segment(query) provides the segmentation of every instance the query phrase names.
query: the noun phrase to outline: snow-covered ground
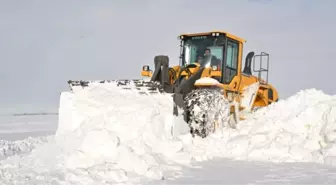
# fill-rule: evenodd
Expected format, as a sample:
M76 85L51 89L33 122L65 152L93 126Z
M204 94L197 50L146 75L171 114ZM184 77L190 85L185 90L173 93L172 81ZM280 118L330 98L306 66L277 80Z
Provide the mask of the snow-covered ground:
M149 185L164 184L202 184L206 185L219 184L225 184L230 185L234 184L249 185L266 184L264 185L285 184L335 184L336 180L336 169L325 165L319 165L312 163L286 163L278 164L266 162L251 162L235 161L227 159L216 159L198 163L199 167L197 168L188 168L184 169L183 174L179 174L183 177L176 180L162 181L154 181L145 183Z
M1 124L0 138L6 140L0 142L0 184L113 184L117 183L136 184L281 184L286 183L303 184L335 184L336 180L336 143L336 98L313 89L302 91L267 108L261 109L240 124L237 130L224 129L205 139L191 137L185 124L181 119L172 117L172 100L170 96L141 96L129 91L122 91L113 85L101 85L97 84L74 93L63 93L61 99L60 119L55 116L36 116L7 118ZM22 139L31 135L32 138Z

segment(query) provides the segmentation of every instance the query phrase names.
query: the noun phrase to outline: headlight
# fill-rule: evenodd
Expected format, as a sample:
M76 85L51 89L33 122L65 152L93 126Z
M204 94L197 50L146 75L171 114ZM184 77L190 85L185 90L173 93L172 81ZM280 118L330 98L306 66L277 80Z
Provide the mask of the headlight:
M215 71L219 70L218 69L218 68L215 64L213 67L212 65L212 70Z
M221 34L219 33L212 33L212 36L219 36Z

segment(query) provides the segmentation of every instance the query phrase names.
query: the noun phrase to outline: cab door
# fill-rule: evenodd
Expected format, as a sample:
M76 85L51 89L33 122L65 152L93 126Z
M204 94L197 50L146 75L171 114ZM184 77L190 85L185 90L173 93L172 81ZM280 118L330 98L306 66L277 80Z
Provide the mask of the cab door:
M222 73L223 73L223 83L226 84L230 84L233 79L237 74L238 68L239 43L238 42L228 38L227 41L225 53L224 58L224 65Z

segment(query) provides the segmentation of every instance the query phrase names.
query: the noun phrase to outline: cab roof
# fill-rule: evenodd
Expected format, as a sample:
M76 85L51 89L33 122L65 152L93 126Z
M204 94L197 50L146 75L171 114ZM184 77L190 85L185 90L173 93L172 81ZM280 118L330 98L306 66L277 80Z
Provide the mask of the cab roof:
M237 36L234 35L228 32L219 30L212 30L214 31L205 32L189 33L184 33L179 36L195 36L210 35L213 33L219 33L224 34L228 37L230 38L238 41L244 43L246 42L246 40Z

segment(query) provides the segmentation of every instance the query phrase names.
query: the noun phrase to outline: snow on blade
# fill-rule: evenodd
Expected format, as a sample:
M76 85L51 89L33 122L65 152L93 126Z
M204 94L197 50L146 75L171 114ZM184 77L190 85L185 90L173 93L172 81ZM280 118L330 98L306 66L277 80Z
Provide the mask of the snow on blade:
M197 80L196 79L195 85L207 85L205 84L210 85L215 85L220 84L219 81L216 80L216 79L208 77L205 77L201 78Z
M57 140L69 154L66 158L65 164L68 169L90 168L108 164L114 172L117 181L128 180L128 174L135 174L156 179L163 179L166 168L165 164L171 162L183 164L187 164L193 161L198 161L210 159L214 157L228 157L236 159L243 159L291 162L292 161L335 164L336 115L336 98L315 90L302 91L286 100L282 100L266 108L261 109L245 121L241 122L237 130L231 129L224 129L219 133L213 134L204 139L191 137L188 128L183 127L184 123L172 116L172 99L168 96L140 96L128 91L121 91L112 84L101 85L97 84L78 92L73 95L63 94L65 102L61 101L64 106L60 111L60 121L56 136ZM184 130L176 137L171 135L173 123L182 126Z

